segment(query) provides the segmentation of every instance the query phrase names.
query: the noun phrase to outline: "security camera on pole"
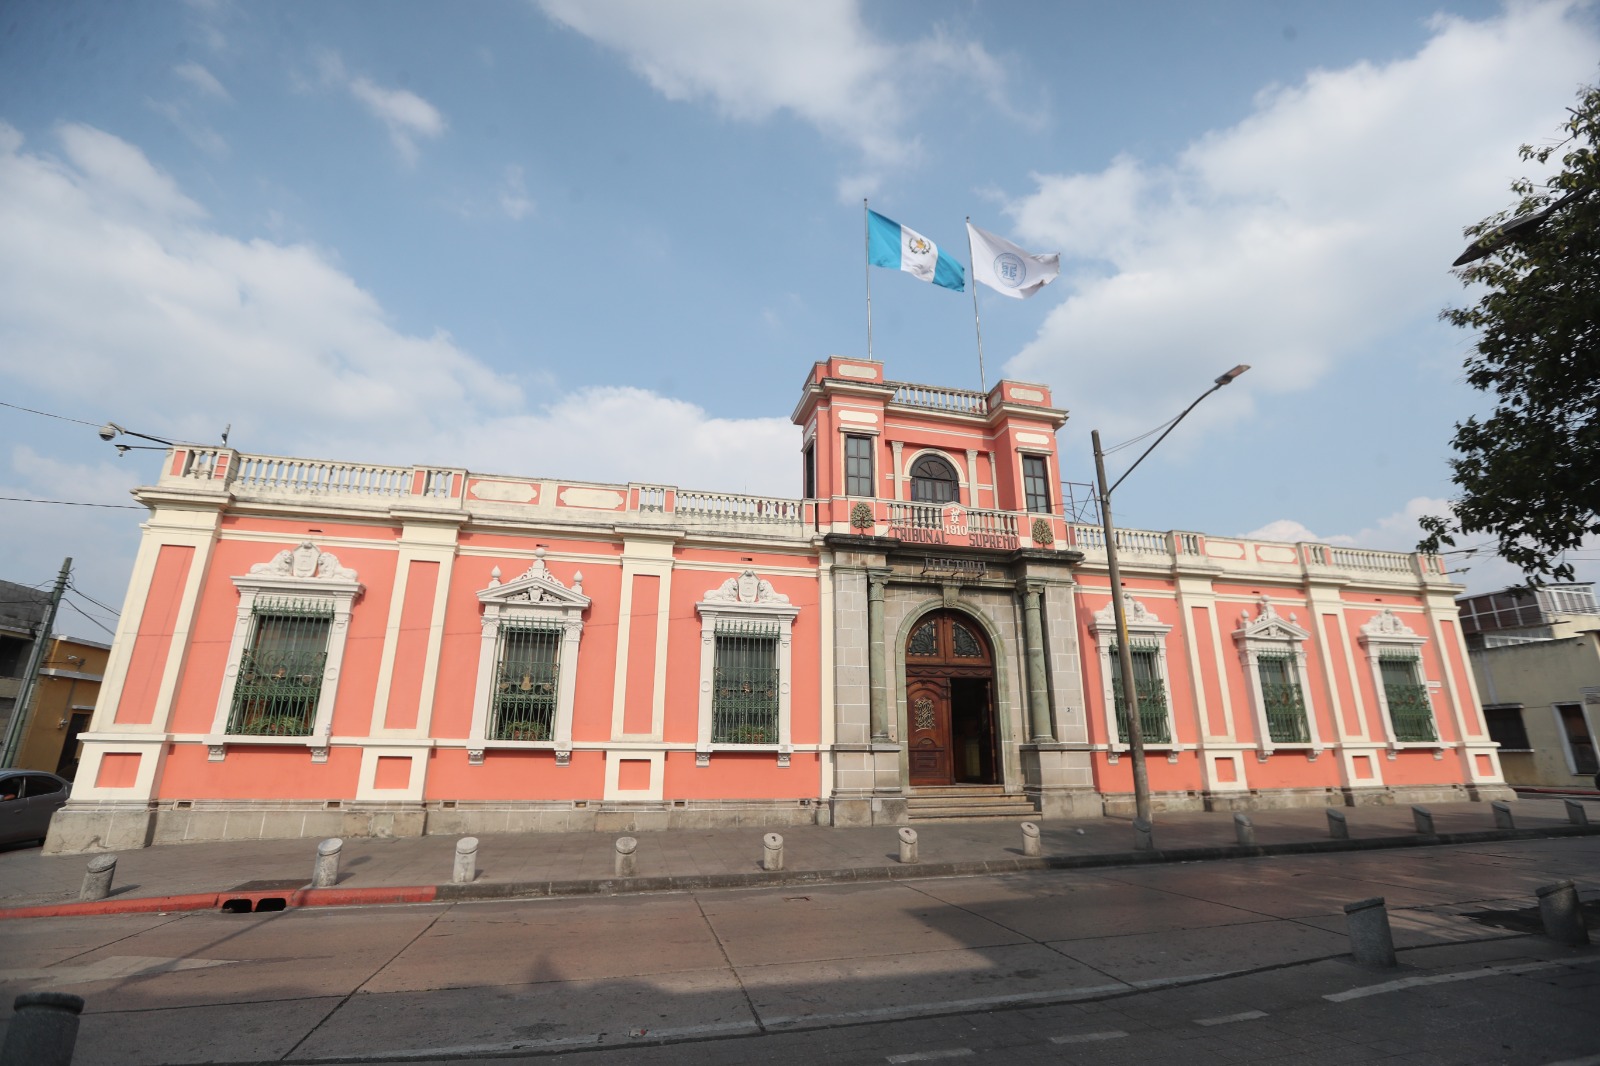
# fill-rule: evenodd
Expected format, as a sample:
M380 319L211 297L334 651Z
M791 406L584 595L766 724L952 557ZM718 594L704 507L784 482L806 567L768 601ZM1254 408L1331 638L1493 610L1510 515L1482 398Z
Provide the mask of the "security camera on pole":
M1091 432L1113 608L1121 680L1128 725L1128 743L1132 765L1136 818L1148 825L1151 821L1150 796L1137 689L1135 683L1132 651L1129 643L1116 542L1110 506L1111 494L1122 482L1201 401L1248 370L1248 365L1240 364L1215 379L1213 386L1189 405L1134 462L1114 484L1107 488L1103 454L1098 429Z

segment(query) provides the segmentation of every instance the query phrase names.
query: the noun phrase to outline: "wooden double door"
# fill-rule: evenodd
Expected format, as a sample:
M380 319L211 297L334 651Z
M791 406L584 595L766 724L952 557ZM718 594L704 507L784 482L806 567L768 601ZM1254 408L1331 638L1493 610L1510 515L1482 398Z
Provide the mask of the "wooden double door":
M908 758L911 787L999 783L998 740L994 709L994 656L977 622L959 611L940 610L923 617L913 628L905 649Z

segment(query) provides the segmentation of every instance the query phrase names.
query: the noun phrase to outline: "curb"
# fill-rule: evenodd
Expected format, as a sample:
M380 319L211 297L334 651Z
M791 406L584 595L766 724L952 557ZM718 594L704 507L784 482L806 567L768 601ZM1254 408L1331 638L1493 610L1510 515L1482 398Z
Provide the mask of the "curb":
M300 888L285 893L269 891L215 892L0 908L0 920L223 909L230 901L250 901L252 910L263 900L281 901L281 906L264 909L605 896L726 889L841 884L1191 862L1546 839L1600 835L1600 825L1509 829L1423 835L1303 841L1250 846L1224 845L1144 851L784 871L515 882L345 888Z

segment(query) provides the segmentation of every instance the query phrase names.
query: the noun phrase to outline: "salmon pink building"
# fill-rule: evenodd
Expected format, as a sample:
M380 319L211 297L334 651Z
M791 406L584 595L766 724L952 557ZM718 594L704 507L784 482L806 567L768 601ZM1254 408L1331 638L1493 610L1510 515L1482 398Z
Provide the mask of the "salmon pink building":
M985 393L885 381L881 363L834 357L811 368L794 411L799 490L793 498L244 454L227 448L174 447L157 483L136 493L151 510L70 803L55 818L48 849L73 851L199 840L730 825L874 825L965 813L1084 817L1132 810L1132 787L1102 530L1064 508L1055 433L1067 419L1045 386L1005 380ZM1383 803L1508 796L1474 691L1450 581L1435 556L1128 529L1116 531L1155 809Z

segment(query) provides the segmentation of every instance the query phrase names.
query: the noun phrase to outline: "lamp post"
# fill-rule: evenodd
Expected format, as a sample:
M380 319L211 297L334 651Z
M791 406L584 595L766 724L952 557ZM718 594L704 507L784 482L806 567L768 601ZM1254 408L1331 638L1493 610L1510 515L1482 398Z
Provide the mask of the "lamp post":
M1248 370L1249 365L1239 364L1215 379L1213 386L1193 401L1134 462L1116 482L1107 487L1103 453L1098 430L1092 431L1092 437L1100 505L1112 598L1122 688L1128 723L1128 743L1131 756L1137 818L1149 823L1151 819L1149 788L1137 689L1135 683L1132 652L1128 636L1115 534L1111 511L1111 494L1188 414L1204 399Z

